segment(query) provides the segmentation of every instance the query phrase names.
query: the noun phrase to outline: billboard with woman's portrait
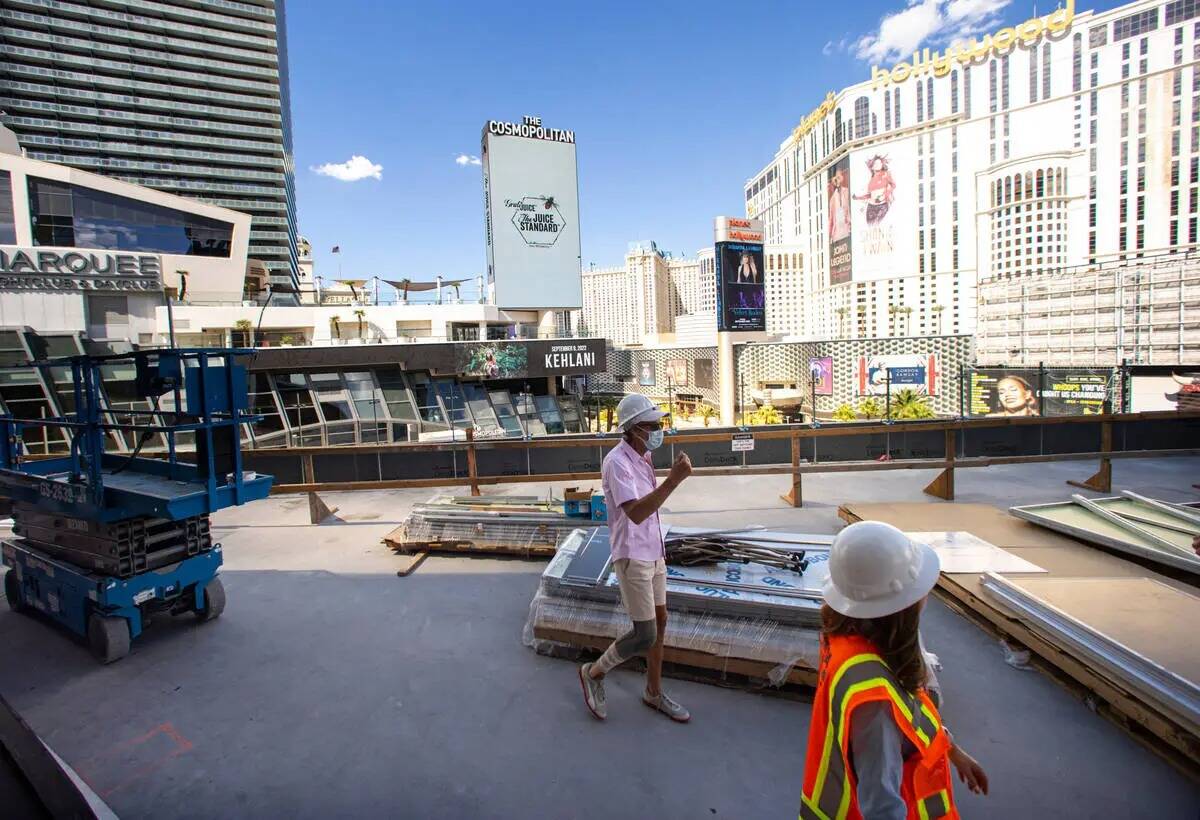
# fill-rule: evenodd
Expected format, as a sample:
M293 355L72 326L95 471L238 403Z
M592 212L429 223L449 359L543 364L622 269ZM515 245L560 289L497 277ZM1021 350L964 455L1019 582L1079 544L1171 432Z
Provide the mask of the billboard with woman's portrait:
M850 281L852 269L851 232L851 213L850 172L849 157L847 156L830 166L827 173L827 231L829 247L830 284L835 285Z
M723 331L765 331L765 272L763 248L762 243L732 242L717 242L715 255L718 280L718 330Z
M1040 372L1037 368L984 368L970 372L968 415L977 417L1054 416L1100 414L1111 408L1112 369L1050 368Z

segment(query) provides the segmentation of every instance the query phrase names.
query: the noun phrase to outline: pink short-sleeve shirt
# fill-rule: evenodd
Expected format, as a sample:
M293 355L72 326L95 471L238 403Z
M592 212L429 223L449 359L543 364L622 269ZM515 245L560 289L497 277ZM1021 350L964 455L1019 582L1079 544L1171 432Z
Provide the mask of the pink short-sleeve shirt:
M657 511L640 524L631 522L621 505L629 501L640 499L654 490L657 482L648 454L643 458L623 439L606 456L602 465L602 487L606 498L612 555L614 560L625 558L644 561L654 561L664 558L665 554Z

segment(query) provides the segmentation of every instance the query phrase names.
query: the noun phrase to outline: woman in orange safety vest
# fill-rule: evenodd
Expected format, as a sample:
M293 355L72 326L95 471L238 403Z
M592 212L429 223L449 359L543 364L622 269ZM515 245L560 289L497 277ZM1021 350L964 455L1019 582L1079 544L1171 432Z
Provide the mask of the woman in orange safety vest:
M860 522L846 527L831 545L822 621L820 669L809 734L800 813L801 820L857 820L929 820L959 817L953 795L950 763L972 792L987 794L988 780L981 766L955 743L942 722L927 685L929 676L919 638L919 619L926 597L936 583L940 565L936 553L926 545L915 543L893 526L879 522Z

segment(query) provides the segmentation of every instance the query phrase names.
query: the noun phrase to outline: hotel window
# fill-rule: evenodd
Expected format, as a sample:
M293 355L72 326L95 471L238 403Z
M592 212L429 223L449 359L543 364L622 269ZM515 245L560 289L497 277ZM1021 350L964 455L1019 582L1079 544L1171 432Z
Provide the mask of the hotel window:
M233 224L81 186L28 176L29 205L35 245L221 257L230 257Z
M1165 5L1164 12L1164 25L1168 27L1194 18L1200 14L1200 2L1196 0L1176 0ZM1177 37L1182 36L1182 29L1177 29Z
M934 118L934 87L933 78L931 77L926 80L926 106L929 120Z
M885 130L891 130L892 126L891 94L891 90L885 90L884 100L885 118Z
M1009 56L1005 55L1000 59L1001 67L1001 105L1004 110L1009 109Z
M10 173L5 170L0 170L0 245L16 245L14 204Z
M994 59L989 62L989 110L993 113L997 112L998 90L998 61Z
M1145 230L1145 226L1139 223L1136 227L1136 249L1140 250L1144 249Z
M1188 223L1189 225L1189 243L1194 244L1197 242L1197 219L1191 218Z
M856 99L854 106L855 113L854 122L854 132L861 137L869 134L869 102L866 96L862 96Z
M1082 88L1082 38L1081 34L1077 33L1073 36L1073 68L1072 87L1074 92L1078 93Z
M1158 7L1128 16L1115 21L1112 25L1112 40L1116 42L1150 32L1158 28Z
M1029 49L1029 96L1030 102L1037 102L1038 98L1038 67L1037 63L1038 53L1036 48Z
M1044 43L1042 49L1042 99L1049 99L1051 95L1051 52L1049 43Z
M897 128L901 127L901 111L901 95L898 88L893 95L893 119L895 127Z
M966 117L970 119L971 113L971 68L968 64L963 70L963 112Z
M959 111L959 72L955 70L951 72L951 113L956 115Z
M924 121L924 112L925 108L924 103L924 96L921 84L919 82L915 84L916 94L916 120L919 124Z

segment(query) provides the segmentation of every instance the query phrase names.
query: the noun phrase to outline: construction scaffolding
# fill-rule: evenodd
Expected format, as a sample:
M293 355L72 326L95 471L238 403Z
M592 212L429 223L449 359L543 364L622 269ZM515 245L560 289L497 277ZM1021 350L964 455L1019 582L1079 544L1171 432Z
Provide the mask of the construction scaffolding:
M1062 269L1050 272L981 281L978 287L979 312L976 333L977 362L981 365L1017 365L1058 364L1110 366L1115 363L1175 365L1200 363L1200 255L1191 254L1116 261Z

